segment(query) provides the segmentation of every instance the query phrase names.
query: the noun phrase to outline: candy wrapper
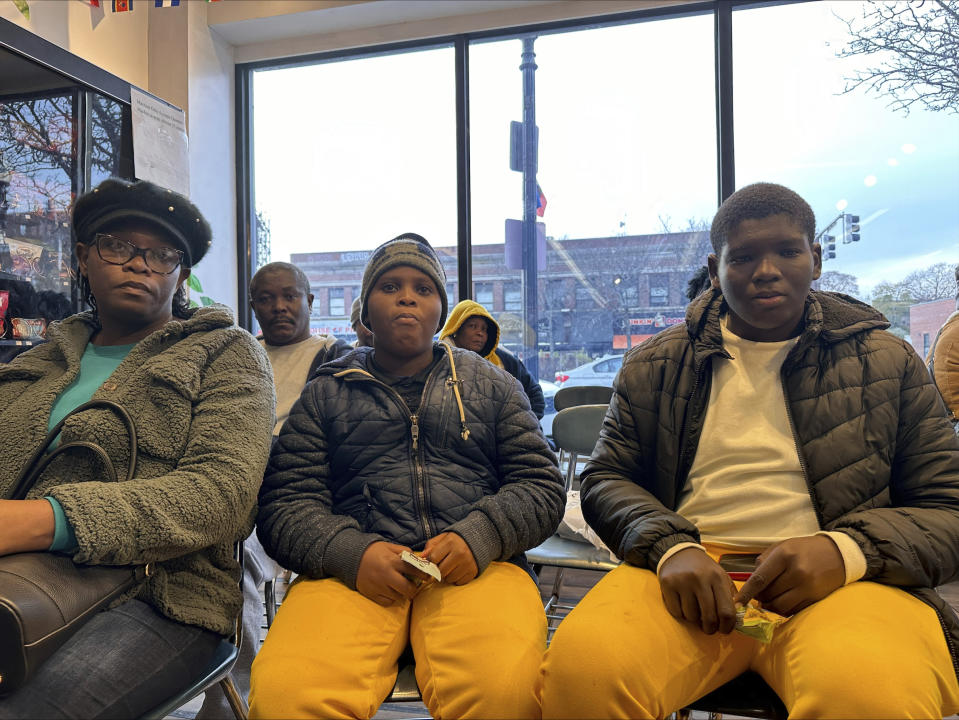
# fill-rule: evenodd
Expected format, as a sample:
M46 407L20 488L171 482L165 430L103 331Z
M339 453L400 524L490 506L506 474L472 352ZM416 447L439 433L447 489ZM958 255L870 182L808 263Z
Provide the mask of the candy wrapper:
M5 290L0 290L0 319L6 318L7 309L9 305L9 291Z
M735 628L739 632L754 638L765 644L770 643L775 628L788 620L788 618L768 610L763 610L754 598L745 607L739 604L736 605L737 618Z
M12 318L11 323L14 338L22 340L35 340L44 338L47 324L45 319L41 318Z

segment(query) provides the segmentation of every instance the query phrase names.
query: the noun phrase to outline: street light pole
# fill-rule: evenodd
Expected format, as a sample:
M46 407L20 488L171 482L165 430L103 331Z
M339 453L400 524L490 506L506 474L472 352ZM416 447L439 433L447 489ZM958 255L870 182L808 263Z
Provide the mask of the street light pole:
M525 364L534 381L539 380L537 327L538 323L537 292L538 288L537 275L538 269L536 219L535 215L537 198L536 186L537 158L535 112L535 54L533 48L535 37L531 35L523 38L522 62L520 66L523 79L523 234L524 304L524 331Z

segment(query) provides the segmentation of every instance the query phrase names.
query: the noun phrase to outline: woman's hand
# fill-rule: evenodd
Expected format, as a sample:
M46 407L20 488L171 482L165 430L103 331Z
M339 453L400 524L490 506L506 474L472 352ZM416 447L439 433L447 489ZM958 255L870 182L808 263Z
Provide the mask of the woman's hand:
M785 616L792 615L826 596L843 585L845 581L845 565L838 547L828 536L815 535L806 537L791 538L769 548L757 558L755 570L736 596L736 602L746 604L753 596L762 602L763 607Z
M402 551L410 551L408 547L382 541L372 543L367 547L361 559L356 580L356 590L369 599L385 608L413 597L419 586L411 578L419 579L429 577L400 558Z
M733 597L735 587L725 571L703 550L691 547L679 551L667 559L660 568L659 577L662 596L667 609L673 617L695 624L706 634L722 633L727 634L733 630L736 619Z
M53 542L55 527L54 513L50 502L44 499L34 500L0 500L0 556L19 552L46 551Z
M436 564L440 570L443 582L458 585L464 585L477 577L479 572L475 559L467 543L458 534L451 532L444 532L429 539L425 544L422 556Z

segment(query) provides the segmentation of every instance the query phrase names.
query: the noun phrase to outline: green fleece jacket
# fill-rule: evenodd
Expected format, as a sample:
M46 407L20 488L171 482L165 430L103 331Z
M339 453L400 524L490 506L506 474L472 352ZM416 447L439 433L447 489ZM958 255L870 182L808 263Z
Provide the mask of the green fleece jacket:
M267 355L249 333L235 326L229 307L216 305L194 311L188 320L175 319L139 342L92 397L117 402L132 416L138 434L139 457L132 481L108 482L102 463L87 451L71 449L53 460L28 497L52 496L61 504L78 542L73 558L76 563L99 565L151 565L151 575L134 593L170 619L230 635L242 602L238 584L240 569L234 558L233 544L251 532L257 493L269 453L273 421L274 387ZM0 497L5 497L24 464L45 437L50 410L56 397L74 380L95 323L91 314L81 313L48 327L48 341L0 367ZM122 480L129 461L127 433L121 420L110 410L92 409L69 418L63 429L60 441L88 440L104 447Z

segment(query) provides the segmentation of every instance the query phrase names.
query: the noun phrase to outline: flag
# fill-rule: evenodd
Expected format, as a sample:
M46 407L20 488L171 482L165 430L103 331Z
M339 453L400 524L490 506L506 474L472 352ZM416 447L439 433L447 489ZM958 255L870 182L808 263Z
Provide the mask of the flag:
M536 185L537 192L537 197L536 216L543 217L545 212L547 201L543 192L538 184Z
M30 12L28 4L25 0L12 0L14 4L24 17L28 20L30 19Z
M133 0L112 0L112 11L115 13L123 12L132 11L133 7Z
M155 7L159 8L166 7L175 7L180 5L180 0L155 0Z

